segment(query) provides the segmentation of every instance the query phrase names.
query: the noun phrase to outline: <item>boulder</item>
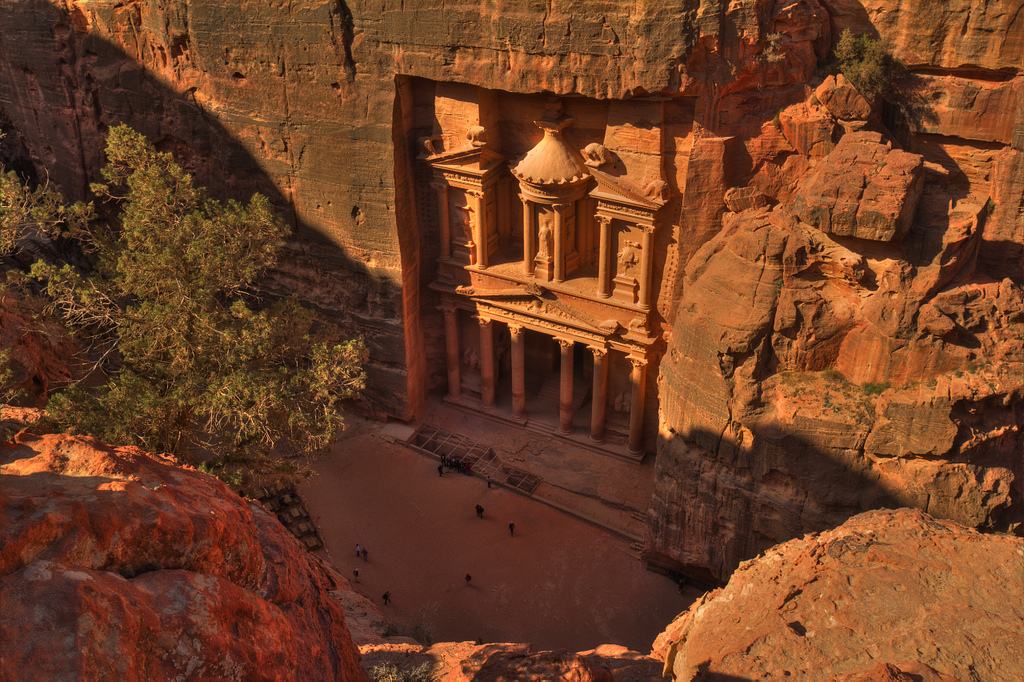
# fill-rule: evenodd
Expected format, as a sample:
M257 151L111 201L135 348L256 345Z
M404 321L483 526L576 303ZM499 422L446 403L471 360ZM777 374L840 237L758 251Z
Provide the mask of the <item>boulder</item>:
M0 547L0 600L5 605L0 634L5 646L2 679L169 679L173 678L264 679L365 679L341 609L328 593L339 585L336 575L301 547L280 522L257 503L241 499L215 478L180 465L170 456L151 455L133 447L112 448L88 437L21 433L14 441L3 443L2 476L3 543Z
M808 535L769 549L764 555L741 565L724 588L708 593L671 624L655 641L654 654L664 659L675 680L752 679L778 678L838 680L981 679L1019 679L1024 673L1024 641L1018 636L1024 626L1023 591L1019 575L1024 543L1020 538L984 535L953 522L937 520L915 509L876 510L855 516L834 530Z
M830 113L823 108L806 103L797 103L782 110L779 114L779 123L783 134L788 142L800 153L815 159L827 156L836 148L833 139L835 121Z
M879 133L866 131L844 135L836 147L795 196L790 208L801 220L829 234L879 241L889 241L902 237L910 228L918 200L923 190L924 168L921 156L892 148Z
M871 113L871 106L856 88L842 73L834 76L830 75L815 89L814 94L828 112L838 119L845 120L867 120Z

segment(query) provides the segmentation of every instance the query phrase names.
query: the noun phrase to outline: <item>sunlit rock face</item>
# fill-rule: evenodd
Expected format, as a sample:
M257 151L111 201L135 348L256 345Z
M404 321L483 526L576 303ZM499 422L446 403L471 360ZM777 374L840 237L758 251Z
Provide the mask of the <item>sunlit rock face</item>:
M55 435L34 436L26 432L2 444L2 508L3 542L0 546L0 598L5 612L1 624L4 672L31 671L31 676L52 679L163 679L192 678L365 680L340 607L328 592L338 586L333 574L303 549L277 519L255 504L239 498L217 479L179 465L173 458L149 455L135 448L112 448L90 438Z
M768 550L764 555L742 564L724 588L706 594L662 633L655 643L655 655L664 659L675 680L810 678L836 680L905 680L1014 679L1021 677L1024 651L1019 635L1022 625L1020 566L1023 550L1021 538L982 534L950 521L939 521L917 510L901 509L864 512L832 530L799 538Z
M762 549L879 505L909 504L978 528L1008 529L1019 523L1021 511L1021 304L1024 186L1021 59L1024 30L1020 0L934 2L835 0L713 0L505 5L470 1L425 7L406 2L217 3L201 0L143 3L22 0L0 4L0 122L38 171L71 196L81 196L100 165L103 132L126 120L179 157L218 197L268 193L296 227L296 237L265 287L276 294L294 293L351 333L364 333L371 351L364 408L378 416L415 417L428 394L448 391L445 326L435 289L442 227L421 140L436 138L437 152L479 148L506 155L511 168L541 139L535 123L553 99L577 121L565 134L574 154L600 143L621 162L608 176L660 201L647 334L644 448L659 458L644 557L656 566L720 579ZM915 77L904 111L865 99L844 77L826 78L819 70L842 29L883 38ZM519 199L507 189L505 246L512 249L525 237Z

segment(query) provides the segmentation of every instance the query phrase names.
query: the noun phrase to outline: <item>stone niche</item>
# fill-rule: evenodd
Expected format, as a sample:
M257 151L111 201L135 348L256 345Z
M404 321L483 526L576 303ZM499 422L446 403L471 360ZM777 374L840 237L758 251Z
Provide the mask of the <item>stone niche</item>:
M666 139L666 116L678 117L677 104L668 99L621 102L503 93L465 85L411 79L414 107L405 132L416 153L412 168L423 277L433 280L421 306L423 316L444 328L443 347L427 348L426 361L438 373L444 368L448 399L523 423L557 413L557 432L566 437L589 436L589 441L641 457L654 437L647 388L655 386L664 323L658 312L659 273L675 270L667 245L676 230L669 205L676 192L664 169L678 167L665 151L682 146Z

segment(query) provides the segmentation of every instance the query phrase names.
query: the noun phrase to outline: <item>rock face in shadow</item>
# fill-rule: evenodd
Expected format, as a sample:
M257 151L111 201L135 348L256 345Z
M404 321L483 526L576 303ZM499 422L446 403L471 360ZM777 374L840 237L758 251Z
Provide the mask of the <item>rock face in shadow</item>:
M173 458L150 455L135 448L110 448L91 438L21 433L13 442L3 442L2 483L3 544L0 548L0 602L5 612L0 627L4 644L2 679L20 679L26 674L51 679L168 679L177 678L365 680L340 607L328 594L338 584L330 571L302 549L275 517L237 496L215 478L180 466Z
M1019 679L1024 672L1024 645L1018 635L1024 625L1020 568L1024 547L1020 538L984 535L955 523L937 520L915 509L871 511L854 517L838 528L786 542L741 565L724 588L708 593L671 624L655 643L655 654L663 659L677 680L750 679L779 678L845 680L892 680Z

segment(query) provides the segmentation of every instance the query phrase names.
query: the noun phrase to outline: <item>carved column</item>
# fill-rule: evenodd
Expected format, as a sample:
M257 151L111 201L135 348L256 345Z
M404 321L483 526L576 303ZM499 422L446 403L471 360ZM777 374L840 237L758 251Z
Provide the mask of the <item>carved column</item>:
M525 392L525 355L524 332L522 326L513 324L508 325L511 336L512 406L512 418L520 420L525 418L526 397Z
M607 398L607 349L598 347L590 347L593 353L594 367L592 396L591 443L600 444L605 441L605 429Z
M448 394L450 398L458 398L461 394L460 359L458 317L458 311L454 306L447 305L440 308L444 316L445 323L446 356L448 379Z
M598 294L599 298L609 298L611 294L610 283L610 273L611 269L610 264L612 255L611 236L611 218L599 215L597 219L600 223Z
M572 412L573 394L573 355L574 341L567 339L557 339L561 349L559 416L559 432L566 435L573 433L573 416Z
M438 199L440 218L440 229L441 247L440 258L443 260L450 260L451 256L451 238L449 217L448 194L448 187L447 183L441 182L435 182L430 185L438 192Z
M473 190L466 193L473 199L473 211L474 215L473 228L474 237L473 238L476 243L476 260L474 264L481 268L486 268L488 265L488 239L487 228L485 219L484 194L480 191Z
M647 310L650 308L650 294L652 270L653 236L654 230L654 226L643 226L643 231L641 261L641 271L639 291L639 304L642 309Z
M554 212L554 274L553 278L555 282L563 282L565 278L565 250L564 246L565 238L565 227L564 212L567 207L567 204L554 204L552 208Z
M645 358L630 356L629 359L632 363L631 382L631 391L630 418L628 444L628 453L636 455L643 454L644 399L647 361Z
M482 404L483 409L488 410L493 409L495 402L495 365L492 320L484 317L478 317L480 332L480 361Z
M524 263L526 275L532 277L534 274L536 250L534 213L532 205L524 194L518 194L523 204L523 226L524 248Z

